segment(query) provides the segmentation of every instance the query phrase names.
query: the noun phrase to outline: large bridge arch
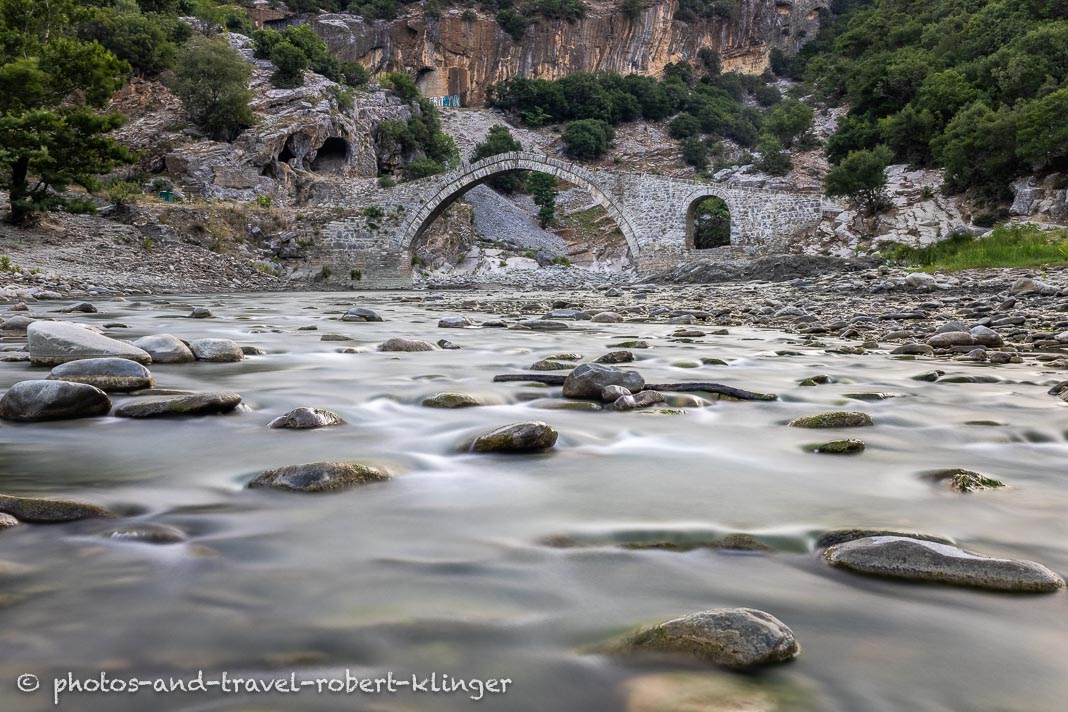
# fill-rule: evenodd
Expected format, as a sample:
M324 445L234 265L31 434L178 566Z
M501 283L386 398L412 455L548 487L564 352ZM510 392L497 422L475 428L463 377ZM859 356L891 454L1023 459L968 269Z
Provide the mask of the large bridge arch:
M590 193L594 200L606 210L619 227L627 242L634 260L639 258L639 243L637 233L619 201L604 190L593 173L584 168L568 162L531 152L510 152L489 157L473 164L465 165L444 176L446 180L434 194L426 199L417 212L405 221L401 229L401 247L406 250L447 207L471 188L487 181L494 176L502 173L516 171L536 171L546 173L580 187Z

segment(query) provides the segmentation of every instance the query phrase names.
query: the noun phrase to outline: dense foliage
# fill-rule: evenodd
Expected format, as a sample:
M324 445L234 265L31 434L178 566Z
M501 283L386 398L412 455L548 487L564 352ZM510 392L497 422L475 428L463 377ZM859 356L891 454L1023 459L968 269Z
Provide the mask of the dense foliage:
M330 53L326 44L307 24L288 27L281 31L270 29L255 31L252 36L255 46L255 57L270 60L277 67L271 82L279 87L290 88L302 85L304 80L303 72L308 69L333 81L355 87L363 86L370 80L367 70L357 62L342 62Z
M248 85L252 75L252 67L222 38L195 37L180 50L174 74L170 81L171 88L181 101L188 117L207 135L220 140L231 140L243 129L252 125L255 119L248 105L253 95Z
M486 140L476 145L470 157L470 161L475 162L495 155L523 150L519 141L515 140L506 126L498 123L490 128ZM500 192L510 194L521 188L525 180L525 176L518 172L496 175L488 181L491 186Z
M444 172L458 162L458 151L452 138L443 132L437 108L426 98L418 98L418 108L406 122L390 119L380 122L376 128L375 139L383 155L398 155L402 157L406 165L403 177L408 180L423 178ZM390 179L388 166L380 166L381 175ZM398 76L393 76L394 81L403 86Z
M854 151L886 144L897 161L945 167L947 188L991 201L1008 198L1011 179L1026 172L1062 170L1068 166L1068 130L1063 118L1068 110L1068 3L1058 0L835 0L833 18L793 62L778 54L772 61L776 71L808 80L827 101L849 103L850 113L828 145L828 156L837 163Z
M82 39L77 32L84 8L72 0L53 0L45 13L34 0L0 0L0 180L10 194L11 221L18 225L30 222L38 211L65 207L69 204L60 195L72 183L90 189L96 186L96 176L132 160L132 156L106 134L123 124L121 115L102 111L113 93L119 88L131 67L95 40Z

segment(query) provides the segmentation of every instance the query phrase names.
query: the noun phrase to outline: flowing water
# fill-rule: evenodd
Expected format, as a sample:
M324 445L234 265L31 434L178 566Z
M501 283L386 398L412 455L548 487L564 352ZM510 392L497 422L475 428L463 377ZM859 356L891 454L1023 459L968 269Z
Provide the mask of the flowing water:
M230 415L174 420L98 419L0 427L0 492L73 498L108 505L133 521L171 525L187 533L187 543L156 545L101 539L102 522L21 526L0 534L0 558L30 567L30 572L0 578L0 710L15 712L52 708L51 677L105 671L123 678L228 671L267 678L295 671L302 677L445 673L460 678L510 678L509 691L475 702L463 694L245 696L212 694L71 695L60 708L80 710L623 710L628 681L681 670L779 699L783 709L842 711L1061 710L1068 706L1068 594L1011 595L872 579L828 568L813 550L814 536L831 527L886 527L944 535L982 553L1040 561L1062 574L1068 571L1067 406L1044 392L1059 377L1030 366L983 366L830 354L775 331L740 328L687 343L669 339L673 325L577 323L566 332L436 328L440 312L381 293L248 295L97 303L102 313L77 317L87 323L125 322L121 339L166 332L185 338L227 337L268 352L239 363L151 366L160 388L239 391L247 407ZM495 374L517 372L549 354L569 350L593 359L624 338L647 338L653 345L633 365L651 382L710 380L781 395L776 402L716 402L675 416L541 408L560 388L490 381ZM768 610L791 627L804 648L798 660L751 675L616 660L584 653L584 647L642 624L727 605ZM383 464L397 475L389 482L320 496L243 488L262 469L320 460L355 460ZM778 550L769 554L635 550L603 545L560 550L538 543L554 534L594 541L750 532ZM521 420L545 420L561 432L552 452L533 456L465 455L457 446L478 431ZM921 472L950 466L979 470L1011 485L999 491L959 496L921 479ZM842 409L867 411L877 426L843 433L787 428L795 416ZM348 425L312 431L269 430L268 420L300 405L333 409ZM393 336L456 342L462 350L380 354L375 345ZM869 449L854 458L810 454L802 446L846 434L863 437ZM441 391L471 392L492 405L455 410L424 408L420 399ZM954 374L997 374L998 383L926 383L910 378L937 365ZM0 363L0 388L44 372L21 363ZM338 314L354 304L377 309L384 323L341 323ZM22 672L40 676L41 691L20 695L13 683ZM799 379L822 372L839 378L838 384L798 388ZM684 369L673 362L721 357L731 365ZM900 397L874 402L847 399L854 392L892 392ZM193 303L211 307L215 320L184 319ZM320 342L325 332L351 336L353 342Z

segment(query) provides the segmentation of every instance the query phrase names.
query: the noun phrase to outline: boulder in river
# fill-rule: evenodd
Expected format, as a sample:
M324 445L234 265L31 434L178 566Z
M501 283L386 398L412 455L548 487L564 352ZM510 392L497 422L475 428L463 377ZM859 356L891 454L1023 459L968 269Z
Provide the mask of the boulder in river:
M863 452L866 447L864 442L858 439L841 439L818 444L809 448L812 452L824 454L857 454Z
M453 392L442 392L426 398L422 402L423 407L442 408L447 409L473 407L481 405L481 402L476 398L468 394Z
M354 307L345 312L341 320L347 322L382 322L383 320L381 316L373 310L361 307Z
M119 417L138 418L168 417L221 414L233 411L241 402L241 396L233 392L217 392L190 395L160 400L144 401L125 404L116 409L115 415Z
M616 364L633 362L635 359L633 352L626 350L617 350L605 354L595 359L595 363L611 365Z
M190 348L197 360L212 362L235 362L243 360L245 355L241 347L232 340L221 338L202 338L190 342Z
M558 432L546 423L539 421L526 421L501 427L477 437L471 444L470 451L478 453L526 453L542 451L554 447L558 438Z
M624 321L623 316L618 313L605 311L596 314L592 317L591 321L595 323L620 323Z
M67 362L53 368L48 379L76 383L82 383L94 386L106 392L125 392L154 387L153 376L146 367L129 359L115 358L95 358Z
M153 363L186 363L195 361L196 357L187 344L171 334L160 334L142 337L132 343L151 355Z
M270 421L268 427L274 429L312 429L343 424L346 422L337 414L330 410L304 407L298 407Z
M388 480L391 475L379 468L358 463L342 462L316 462L307 464L289 466L265 471L248 483L249 488L269 488L310 493L333 491Z
M615 643L605 646L604 651L611 654L635 655L655 653L695 658L701 662L734 668L745 668L783 662L793 659L800 653L800 647L792 631L776 617L763 611L747 608L721 608L703 611L667 621L638 631Z
M53 366L80 359L113 357L129 359L144 364L152 363L152 357L143 350L130 344L107 337L78 325L64 322L35 321L27 329L30 360L36 366Z
M107 415L111 407L111 401L105 392L91 385L53 380L28 380L13 384L0 399L0 419L29 422L70 419Z
M199 319L212 318L213 314L208 308L199 306L198 307L194 307L188 317L192 319Z
M466 328L474 325L472 321L464 316L448 316L441 318L438 322L438 328Z
M880 529L845 528L825 531L818 538L815 544L817 549L824 549L834 545L860 539L878 536L893 536L953 545L956 543L951 539L934 535L911 532L903 532L895 530Z
M966 331L950 331L936 334L928 339L926 343L933 348L951 348L957 346L970 346L976 343L976 338Z
M0 495L0 511L11 515L23 522L36 523L53 523L74 521L92 518L112 518L117 516L106 508L92 504L67 500L20 497L8 495Z
M39 320L34 318L20 315L16 315L5 320L0 325L0 331L13 332L26 332L30 324Z
M382 352L421 352L438 350L435 345L425 341L400 338L391 338L381 344L377 349Z
M936 582L953 585L1008 592L1051 592L1065 588L1064 580L1048 568L1035 562L988 557L950 545L895 536L874 536L835 545L825 550L823 557L831 565L864 574L918 581Z
M951 490L961 493L969 493L982 490L1002 488L1006 485L1000 481L973 471L957 468L953 468L925 473L924 478L934 482L944 483Z
M607 365L592 363L586 363L580 365L569 373L563 384L563 396L573 398L581 398L600 399L604 388L611 385L619 385L633 392L641 391L645 384L644 378L636 371L618 369Z
M60 310L61 313L98 313L98 309L92 304L88 302L80 301Z
M846 428L870 426L874 423L868 414L861 412L828 412L809 416L803 416L790 421L788 425L792 427L811 428Z

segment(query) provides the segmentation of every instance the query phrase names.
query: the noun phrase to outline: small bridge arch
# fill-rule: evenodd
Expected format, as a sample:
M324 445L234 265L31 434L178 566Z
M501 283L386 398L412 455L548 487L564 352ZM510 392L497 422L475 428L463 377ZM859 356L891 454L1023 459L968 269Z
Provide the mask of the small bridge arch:
M406 220L401 230L401 247L407 249L448 206L470 189L501 173L517 171L534 171L546 173L575 185L589 192L596 202L604 208L616 223L627 241L633 259L637 260L639 253L639 241L631 220L618 200L603 189L595 175L586 169L571 163L532 152L510 152L489 157L472 164L465 164L445 175L446 181L432 196L428 197L416 213Z

